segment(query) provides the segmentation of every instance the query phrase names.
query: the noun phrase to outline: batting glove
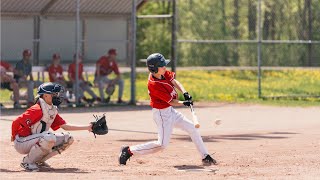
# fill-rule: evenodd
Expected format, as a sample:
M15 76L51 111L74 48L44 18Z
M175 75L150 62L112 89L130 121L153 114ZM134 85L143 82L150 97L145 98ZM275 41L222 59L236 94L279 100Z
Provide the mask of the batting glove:
M185 100L187 101L183 101L183 104L188 107L191 105L193 105L193 101L189 100Z
M187 101L188 100L192 101L190 100L192 100L192 96L187 92L186 91L183 95L185 100Z

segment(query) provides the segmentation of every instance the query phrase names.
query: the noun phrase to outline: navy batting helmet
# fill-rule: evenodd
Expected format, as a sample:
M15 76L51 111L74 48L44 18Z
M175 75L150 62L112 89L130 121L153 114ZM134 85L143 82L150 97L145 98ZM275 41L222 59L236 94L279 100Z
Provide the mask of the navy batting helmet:
M167 66L167 65L170 61L171 60L166 60L162 54L158 53L154 53L148 56L146 64L148 68L151 73L157 73L158 71L158 67L160 67Z
M41 84L38 88L38 92L37 90L38 95L49 94L53 94L52 99L52 103L57 106L61 104L63 100L63 94L64 88L60 84L49 82Z

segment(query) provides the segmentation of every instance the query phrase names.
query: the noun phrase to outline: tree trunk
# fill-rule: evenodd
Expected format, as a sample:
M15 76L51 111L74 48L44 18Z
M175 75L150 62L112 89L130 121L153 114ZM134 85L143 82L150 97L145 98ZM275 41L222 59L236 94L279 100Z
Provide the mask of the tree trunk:
M266 7L264 15L263 30L263 39L266 40L269 38L269 34L270 22L270 17L271 15L270 10L271 8L269 3L267 2L265 3Z
M227 33L226 26L227 19L225 11L225 0L221 0L221 6L222 6L221 8L222 18L220 22L221 22L221 28L223 36L222 38L225 39L227 37ZM229 55L228 54L228 49L227 45L224 44L222 47L222 51L223 55L222 58L224 67L225 66L230 65L229 61L228 60Z
M234 8L233 21L232 25L233 23L233 33L234 39L239 39L239 27L240 23L239 18L239 1L241 0L234 0ZM232 65L237 65L240 63L238 62L239 60L238 46L236 43L234 50L233 49L233 54Z
M276 24L275 26L276 18L276 9L277 3L274 4L270 7L272 7L271 10L270 23L271 27L269 28L270 30L271 40L276 40Z
M249 0L248 5L248 22L249 38L251 40L256 39L256 31L257 15L257 8L254 0Z

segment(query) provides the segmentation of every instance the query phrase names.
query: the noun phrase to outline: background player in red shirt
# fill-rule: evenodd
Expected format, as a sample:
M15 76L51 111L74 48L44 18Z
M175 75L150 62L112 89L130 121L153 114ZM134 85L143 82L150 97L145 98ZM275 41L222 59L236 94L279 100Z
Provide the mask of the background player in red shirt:
M59 84L65 87L66 87L67 83L63 75L63 68L60 64L60 62L61 58L59 54L55 53L52 57L52 64L48 67L48 71L49 77L50 82L54 82Z
M156 123L158 130L158 141L154 141L132 146L126 146L122 147L119 157L119 161L120 165L126 165L127 160L133 155L137 154L141 155L154 153L164 149L168 146L170 140L170 136L174 127L180 128L188 133L196 147L202 159L203 165L209 165L216 164L216 162L209 154L198 131L195 127L193 123L182 114L174 109L172 106L189 106L193 104L191 94L190 96L179 81L175 80L175 73L166 70L166 66L170 61L165 59L164 56L158 53L153 53L147 59L147 66L150 72L148 80L148 88L150 99L150 104L152 108L153 118ZM178 95L176 89L183 93L185 101L180 101L177 99Z
M55 131L60 128L71 131L74 130L85 130L92 131L91 124L87 125L71 125L59 116L57 107L62 101L61 96L62 87L61 85L49 82L43 84L38 87L38 96L37 103L29 108L12 122L12 133L11 140L14 141L14 148L21 154L28 154L22 159L21 167L28 171L38 171L41 166L48 166L45 161L67 149L74 141L72 136L68 133L53 133L49 131L50 128Z
M13 91L14 108L19 108L21 107L19 103L19 96L20 98L19 91L19 87L17 83L13 77L6 72L13 72L15 71L11 65L9 63L2 60L0 62L0 76L1 88L7 89L11 91Z
M64 78L63 73L63 68L60 64L61 57L60 56L58 53L54 53L52 57L52 64L48 67L48 71L49 77L50 82L54 82L59 84L66 88L72 88L72 87L71 83L67 83L69 82ZM66 98L65 100L67 104L70 103L68 100L66 96L66 92L64 92L64 95Z
M105 99L104 96L104 90L106 86L118 85L119 87L118 95L118 99L117 103L123 103L122 98L124 86L124 82L119 71L118 65L116 61L116 59L117 53L115 49L111 49L108 51L108 55L103 56L97 61L96 66L96 70L94 83L98 85L99 89L100 97L104 102L108 102L110 101L110 97L109 97ZM109 79L108 76L113 72L114 72L117 78L113 79Z
M73 63L69 65L68 70L68 76L73 85L73 92L75 92L76 82L76 63L78 63L78 76L79 82L78 80L79 92L78 97L79 97L85 101L90 103L96 101L102 102L101 101L101 99L97 97L97 96L92 90L88 83L84 80L83 75L83 69L82 58L80 55L78 60L76 60L76 55L74 55L74 59ZM92 98L93 99L87 99L84 95L84 93L85 91L89 93Z

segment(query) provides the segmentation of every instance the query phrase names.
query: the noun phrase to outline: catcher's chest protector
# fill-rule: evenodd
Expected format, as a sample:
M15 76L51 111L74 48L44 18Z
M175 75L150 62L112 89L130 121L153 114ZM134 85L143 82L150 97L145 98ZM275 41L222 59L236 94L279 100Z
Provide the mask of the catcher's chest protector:
M52 124L55 118L58 113L57 107L55 106L51 106L46 103L42 98L39 98L39 100L43 115L40 121L37 122L31 126L31 130L32 134L36 134L41 133L45 131L48 131Z

